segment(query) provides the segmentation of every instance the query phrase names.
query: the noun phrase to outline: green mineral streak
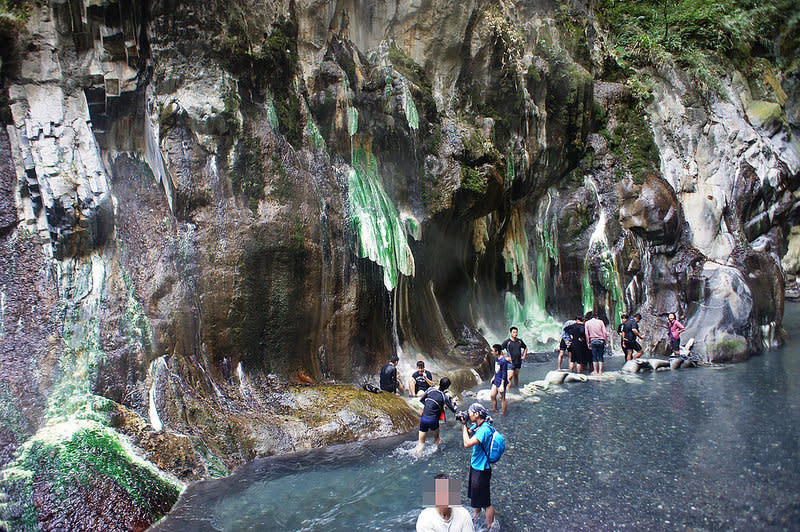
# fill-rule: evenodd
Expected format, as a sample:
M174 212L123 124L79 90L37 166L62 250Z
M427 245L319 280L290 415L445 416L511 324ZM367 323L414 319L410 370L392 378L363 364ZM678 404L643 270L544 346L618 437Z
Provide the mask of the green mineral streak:
M393 81L389 71L387 68L384 68L385 76L385 82L384 97L386 102L385 106L387 114L390 112L391 106L391 99L393 92Z
M421 240L421 228L418 220L414 216L405 213L401 215L401 219L405 228L406 234L412 238L417 241Z
M348 192L351 218L359 241L358 256L368 258L384 268L384 284L387 290L392 290L397 284L400 273L409 276L414 276L414 259L406 238L404 229L397 210L381 185L378 173L377 161L372 153L361 147L353 151L353 167L348 174Z
M358 129L358 110L354 107L347 106L348 133L351 137L357 133Z
M516 208L512 210L502 255L505 261L505 271L512 274L512 284L516 285L518 280L522 282L523 303L509 290L505 296L505 309L507 322L517 326L524 337L541 345L547 345L561 336L561 325L546 313L546 295L544 289L549 258L545 247L539 250L537 258L537 276L538 284L533 280L528 263L528 241L520 209Z
M507 185L514 181L515 177L515 169L514 162L513 153L510 149L505 160L507 160L506 167L506 179Z
M277 131L279 126L279 122L276 110L274 105L272 93L267 93L265 104L266 111L267 117L267 121L273 131Z
M413 98L409 90L407 85L403 85L403 106L409 127L416 131L419 126L419 118L416 106L415 106Z
M593 302L594 300L590 277L590 266L587 258L584 262L584 272L582 290L582 296L584 312L587 312L593 310Z
M325 143L321 133L319 129L315 123L310 119L307 124L307 131L314 149L324 149Z

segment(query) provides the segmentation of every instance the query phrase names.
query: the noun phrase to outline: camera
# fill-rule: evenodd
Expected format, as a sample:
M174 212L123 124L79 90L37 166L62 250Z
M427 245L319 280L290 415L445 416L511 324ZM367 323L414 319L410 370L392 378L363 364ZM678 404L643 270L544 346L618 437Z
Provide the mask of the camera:
M469 416L467 411L460 411L456 413L454 417L459 421L464 424L465 424L470 421L469 420Z

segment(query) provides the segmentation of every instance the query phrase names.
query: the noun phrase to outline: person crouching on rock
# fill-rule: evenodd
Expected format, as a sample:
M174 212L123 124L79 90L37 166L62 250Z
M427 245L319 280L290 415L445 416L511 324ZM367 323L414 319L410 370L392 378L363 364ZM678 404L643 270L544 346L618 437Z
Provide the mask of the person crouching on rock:
M502 408L502 413L506 414L507 409L506 392L508 385L508 372L509 360L504 357L502 353L502 346L499 344L494 344L492 348L495 359L495 371L491 388L491 395L492 411L497 411L497 396L499 395Z
M412 373L409 384L409 397L416 396L421 397L427 389L434 385L431 372L426 370L424 362L421 360L416 363L417 370Z
M485 509L487 529L492 530L492 525L494 521L494 511L490 498L490 483L492 470L488 460L488 456L485 450L490 444L492 440L492 429L488 426L494 422L485 408L479 403L473 403L468 410L469 421L471 425L468 429L466 420L462 419L462 431L464 448L472 448L468 489L468 493L473 509L473 520L477 518L481 509Z
M403 392L403 387L397 377L397 371L396 367L399 361L398 355L393 355L390 360L391 361L382 367L380 374L380 386L381 390L393 393Z
M420 400L423 405L423 409L419 426L419 438L416 451L418 455L422 452L427 437L427 433L431 432L434 437L434 443L438 446L440 442L439 429L439 422L444 420L444 408L447 407L454 413L456 412L456 407L448 394L445 393L451 383L447 377L440 378L439 387L432 387L425 391Z

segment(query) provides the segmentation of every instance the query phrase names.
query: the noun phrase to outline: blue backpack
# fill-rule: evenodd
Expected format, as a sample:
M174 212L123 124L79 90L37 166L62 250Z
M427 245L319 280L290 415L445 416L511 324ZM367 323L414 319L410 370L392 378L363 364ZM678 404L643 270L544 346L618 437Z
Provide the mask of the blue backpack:
M489 426L492 432L492 436L490 441L488 451L481 443L481 447L486 455L489 465L493 464L499 461L505 450L505 437L490 424Z

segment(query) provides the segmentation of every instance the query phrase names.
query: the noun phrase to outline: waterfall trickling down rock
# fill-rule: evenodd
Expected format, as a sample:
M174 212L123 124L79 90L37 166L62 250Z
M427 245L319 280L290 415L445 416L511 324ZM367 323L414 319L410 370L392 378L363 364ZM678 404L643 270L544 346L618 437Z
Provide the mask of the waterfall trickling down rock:
M522 303L511 289L505 291L505 316L508 324L512 324L520 328L520 336L546 346L561 336L561 325L547 313L544 305L546 292L544 286L538 285L530 270L529 244L523 216L519 207L512 207L508 223L502 255L505 262L505 271L511 274L512 289L519 282L522 286ZM543 256L547 256L548 250L552 253L552 248L545 246L537 251ZM537 276L541 283L545 278L544 273L537 270ZM545 263L537 262L537 266L546 267ZM500 336L506 335L504 330Z
M158 413L157 406L157 399L158 375L160 370L168 371L164 357L162 356L153 361L150 365L148 375L151 382L148 394L149 398L149 409L148 407L149 420L154 430L159 431L163 430L163 425Z
M606 230L607 218L596 183L590 176L585 176L585 186L592 191L600 211L595 227L589 240L589 245L584 262L583 303L585 312L595 309L595 299L591 281L592 264L597 264L596 270L599 283L606 291L607 297L601 304L606 317L610 319L614 317L618 324L624 311L621 284L614 251L610 248Z

